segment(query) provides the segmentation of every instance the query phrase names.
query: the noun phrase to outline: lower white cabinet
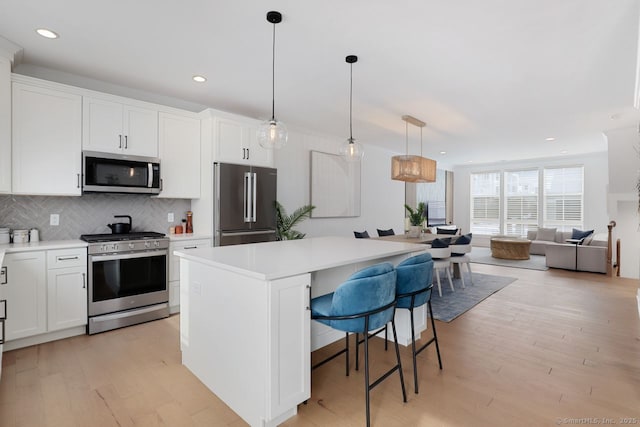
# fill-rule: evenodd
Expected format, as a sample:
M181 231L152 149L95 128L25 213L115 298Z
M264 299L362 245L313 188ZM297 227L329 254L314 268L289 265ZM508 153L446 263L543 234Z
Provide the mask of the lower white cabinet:
M0 287L0 295L7 300L7 318L5 322L5 338L6 342L79 326L87 324L87 284L86 280L87 254L86 247L79 248L18 252L5 254L2 267L3 271Z
M5 255L3 263L4 275L6 283L0 285L3 297L7 302L7 319L5 325L6 341L32 336L46 332L47 325L46 276L46 260L44 251L35 251L31 252L11 253Z
M213 244L211 239L196 239L188 240L171 241L169 249L169 303L171 312L175 313L180 311L180 259L172 253L176 250L187 250L205 247L209 247Z
M47 291L48 331L54 331L87 324L87 291L86 268L87 256L85 248L48 251L47 256L48 262Z

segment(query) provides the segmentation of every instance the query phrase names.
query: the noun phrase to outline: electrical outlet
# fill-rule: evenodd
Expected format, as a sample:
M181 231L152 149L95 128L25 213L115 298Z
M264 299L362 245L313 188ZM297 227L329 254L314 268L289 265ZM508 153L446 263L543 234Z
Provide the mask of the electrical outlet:
M59 224L59 214L50 214L50 225L53 226L58 226Z
M167 219L169 223L170 223L174 222L174 213L168 213Z

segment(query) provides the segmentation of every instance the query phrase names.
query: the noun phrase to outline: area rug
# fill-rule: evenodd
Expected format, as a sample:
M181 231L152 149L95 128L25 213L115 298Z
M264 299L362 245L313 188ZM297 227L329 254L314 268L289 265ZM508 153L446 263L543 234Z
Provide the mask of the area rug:
M433 295L431 299L434 319L445 322L449 322L467 311L491 295L497 292L516 280L516 278L512 277L473 273L473 286L469 282L468 276L465 274L465 282L466 288L462 288L461 279L453 279L453 284L456 292L451 291L448 281L445 275L441 275L442 293L442 297L439 296L435 276L434 281Z
M545 256L539 255L530 255L530 260L511 260L494 258L492 257L490 248L482 247L473 247L469 255L472 263L486 264L510 267L538 270L544 271L548 269Z

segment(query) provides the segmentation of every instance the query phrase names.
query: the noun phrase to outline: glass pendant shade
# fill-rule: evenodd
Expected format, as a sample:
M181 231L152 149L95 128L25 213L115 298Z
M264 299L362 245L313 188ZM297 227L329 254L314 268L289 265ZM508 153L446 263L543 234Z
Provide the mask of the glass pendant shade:
M348 162L359 162L363 158L364 154L364 150L362 145L351 138L349 138L340 144L338 151L338 154L343 157L344 160Z
M286 126L283 122L272 119L260 124L257 131L257 139L261 147L268 149L280 149L285 145L288 139L288 134Z

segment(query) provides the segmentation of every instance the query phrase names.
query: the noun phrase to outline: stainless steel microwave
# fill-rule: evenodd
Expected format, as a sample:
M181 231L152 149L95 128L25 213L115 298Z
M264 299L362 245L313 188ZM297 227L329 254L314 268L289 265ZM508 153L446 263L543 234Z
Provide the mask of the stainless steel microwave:
M102 192L125 193L159 194L161 190L160 165L160 159L156 158L96 152L83 151L83 192Z

